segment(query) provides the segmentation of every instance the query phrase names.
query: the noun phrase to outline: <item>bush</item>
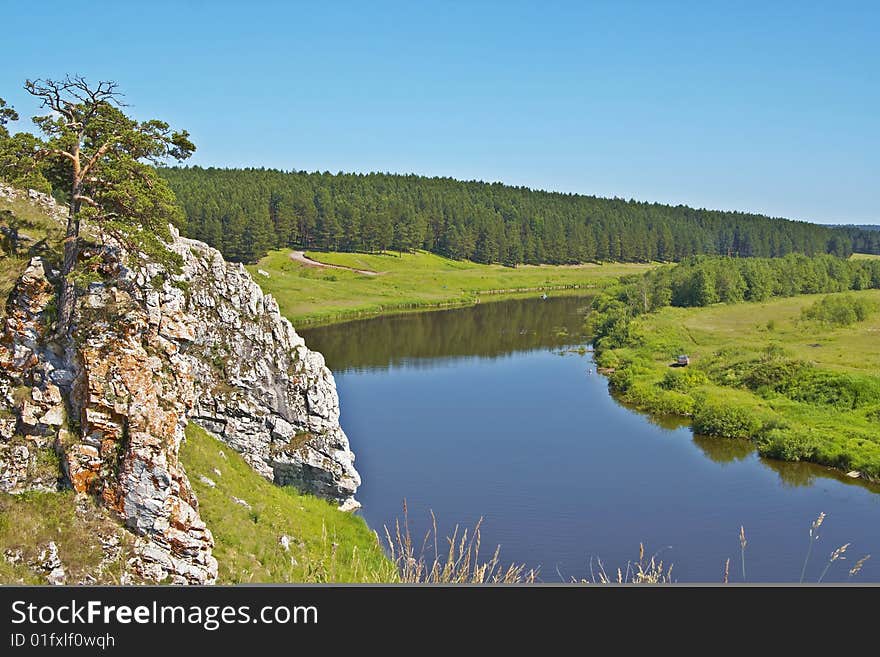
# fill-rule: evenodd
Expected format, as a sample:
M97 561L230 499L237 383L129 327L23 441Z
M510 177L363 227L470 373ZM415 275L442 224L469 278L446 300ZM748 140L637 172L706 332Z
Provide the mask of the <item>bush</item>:
M802 311L802 319L810 320L833 326L848 326L864 320L876 310L876 305L865 299L855 297L851 295L835 295L824 297Z
M633 385L635 381L635 375L628 369L618 369L609 376L609 384L612 390L619 392L627 392Z
M652 409L654 413L666 415L692 416L695 403L693 398L689 395L683 392L675 391L658 391L658 393L653 401L653 405Z
M808 375L799 380L785 392L793 400L832 406L840 410L854 410L880 402L880 378L868 376L851 374L843 374L820 370L810 370Z
M783 395L791 400L834 407L840 410L853 410L880 403L880 378L858 374L841 373L818 369L806 362L785 360L769 362L765 361L754 361L740 364L734 371L733 383L738 383L764 396L770 391Z
M758 449L761 456L789 461L815 461L822 441L811 433L801 430L796 430L788 428L775 428L763 433L758 442Z
M740 438L751 438L758 434L763 424L762 420L753 409L741 404L731 401L724 401L716 399L709 400L704 398L696 402L693 415L693 428L696 433L712 436Z
M600 352L595 352L595 359L598 367L607 368L616 368L620 366L621 360L617 352L613 350L608 350Z
M708 384L709 380L704 371L688 368L675 368L667 371L659 385L662 389L685 392L704 385Z

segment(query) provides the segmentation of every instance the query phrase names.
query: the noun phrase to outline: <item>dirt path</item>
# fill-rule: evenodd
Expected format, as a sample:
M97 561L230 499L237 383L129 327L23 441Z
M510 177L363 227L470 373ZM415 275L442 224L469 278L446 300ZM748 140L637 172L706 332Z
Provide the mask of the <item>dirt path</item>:
M304 251L292 251L290 254L290 258L294 261L302 264L308 266L323 268L346 270L369 276L375 276L379 275L379 272L359 269L338 265L323 263L312 259L306 256Z

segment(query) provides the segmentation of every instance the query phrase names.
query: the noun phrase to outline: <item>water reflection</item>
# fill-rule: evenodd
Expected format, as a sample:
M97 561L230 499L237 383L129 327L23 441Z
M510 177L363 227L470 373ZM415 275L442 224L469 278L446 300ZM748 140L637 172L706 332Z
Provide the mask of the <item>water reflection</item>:
M880 493L880 484L857 478L850 478L840 471L832 468L808 462L793 462L759 457L754 443L746 439L722 438L692 433L692 441L709 460L720 464L733 463L753 457L777 473L782 484L789 487L809 487L819 479L825 478L834 480L842 484L860 487L875 493ZM646 412L620 399L616 395L610 394L617 404L644 418L651 424L669 432L690 427L690 419L686 417L667 415L657 415Z
M717 463L730 463L743 460L755 454L755 447L750 441L743 439L734 439L722 438L693 434L693 441L706 457Z
M299 331L311 348L323 353L330 369L337 372L383 369L398 365L417 366L420 361L430 361L430 366L464 357L494 358L539 348L556 348L582 344L588 339L584 331L584 319L591 300L587 297L559 296L546 299L532 298L479 304L469 308L381 317Z

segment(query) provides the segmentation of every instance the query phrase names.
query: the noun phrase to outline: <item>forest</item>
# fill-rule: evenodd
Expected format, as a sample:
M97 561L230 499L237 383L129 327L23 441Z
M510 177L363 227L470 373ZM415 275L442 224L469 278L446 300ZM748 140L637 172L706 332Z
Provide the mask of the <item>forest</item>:
M880 226L874 225L848 225L840 227L840 230L845 231L851 240L853 251L858 253L873 254L880 254Z
M357 174L223 168L173 167L159 170L176 195L186 216L183 233L219 248L230 261L255 262L270 249L292 247L346 251L424 250L455 259L468 259L479 263L524 264L565 264L608 261L679 261L698 254L749 257L780 257L790 253L850 255L856 242L860 251L880 253L880 242L858 227L845 229L733 211L718 211L629 200L540 191L494 183L381 173Z

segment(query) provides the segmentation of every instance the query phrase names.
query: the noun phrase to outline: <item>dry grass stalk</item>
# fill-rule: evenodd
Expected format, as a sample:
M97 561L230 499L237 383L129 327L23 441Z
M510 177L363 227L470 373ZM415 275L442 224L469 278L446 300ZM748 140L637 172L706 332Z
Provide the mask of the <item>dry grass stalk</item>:
M821 512L817 518L811 525L809 532L809 543L808 548L803 565L800 579L800 583L803 583L805 576L806 570L811 554L814 543L819 539L818 530L821 526L826 516L825 512Z
M853 568L849 570L849 576L850 578L854 576L860 572L865 562L869 559L871 555L869 554L864 556L856 562Z
M847 543L833 550L817 582L821 582L824 577L833 563L838 560L846 560L845 554L851 543Z
M618 568L612 576L608 574L601 559L595 559L595 570L593 558L590 562L591 579L575 580L571 581L578 583L611 584L665 584L674 582L672 575L673 565L666 566L656 553L646 559L644 543L640 543L638 561L628 561L625 569Z
M482 517L470 532L456 526L451 537L446 538L447 544L445 554L440 556L437 522L435 515L431 511L432 525L426 533L418 550L410 532L407 506L404 500L404 519L402 527L399 520L395 521L393 533L385 526L386 540L391 559L397 567L400 582L407 583L456 584L473 583L534 583L537 579L537 571L528 569L524 565L512 564L505 567L500 560L500 545L495 550L487 562L480 559ZM429 551L429 546L433 546L433 551Z

